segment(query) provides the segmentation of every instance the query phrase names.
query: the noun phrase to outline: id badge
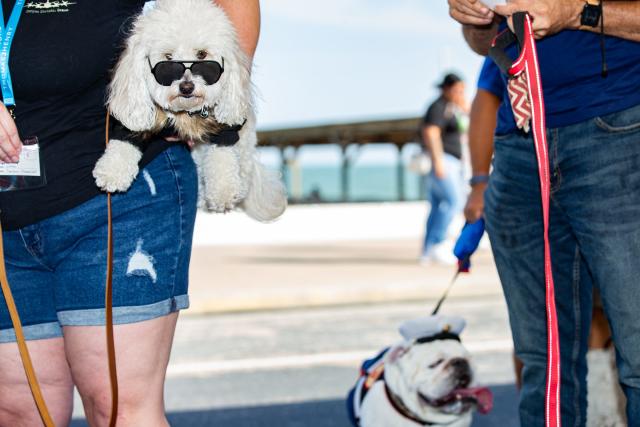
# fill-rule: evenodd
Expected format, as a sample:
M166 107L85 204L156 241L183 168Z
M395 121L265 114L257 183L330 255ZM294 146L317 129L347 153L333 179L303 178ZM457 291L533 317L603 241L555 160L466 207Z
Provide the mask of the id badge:
M37 188L46 185L46 179L44 171L44 165L41 156L39 142L37 137L28 137L23 140L23 146L18 163L0 163L0 192L23 190Z

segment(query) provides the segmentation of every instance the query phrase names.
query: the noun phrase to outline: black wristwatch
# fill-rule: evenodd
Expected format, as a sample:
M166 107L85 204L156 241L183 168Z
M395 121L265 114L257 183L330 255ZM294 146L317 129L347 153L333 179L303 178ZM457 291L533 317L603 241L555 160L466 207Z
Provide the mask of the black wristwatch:
M581 17L581 26L597 27L600 23L602 16L602 6L601 4L602 0L587 0L582 12Z

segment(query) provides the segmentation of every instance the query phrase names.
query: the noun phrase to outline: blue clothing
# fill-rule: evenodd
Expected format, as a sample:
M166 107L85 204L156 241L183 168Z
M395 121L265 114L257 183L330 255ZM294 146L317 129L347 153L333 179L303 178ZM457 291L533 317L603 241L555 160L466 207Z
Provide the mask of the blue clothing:
M600 45L600 35L583 31L574 31L566 30L537 42L537 46L546 108L547 128L557 128L579 123L589 119L621 111L640 104L640 43L625 40L615 37L606 36L606 55L609 74L607 78L602 78L602 61ZM513 132L517 130L511 109L508 95L505 90L496 133L502 135ZM518 54L515 45L507 51L513 59Z
M186 145L169 148L143 169L128 192L112 196L114 253L113 288L114 324L134 323L159 317L188 307L188 269L197 200L197 177L194 163ZM104 295L107 243L107 216L106 195L99 195L73 209L17 230L3 233L8 278L24 328L27 340L61 337L63 326L87 326L104 324ZM4 298L0 292L0 343L16 341Z
M499 98L502 99L505 93L505 82L502 77L500 69L490 57L486 57L482 67L478 79L477 87L487 91Z
M462 189L464 188L463 177L462 162L458 159L450 154L444 153L444 161L446 174L445 178L441 179L437 178L433 171L427 177L428 198L431 208L427 222L423 250L423 255L427 257L433 247L441 243L446 239L448 227L456 214L459 213L463 206L463 200Z
M548 131L551 179L550 238L561 348L561 382L562 426L585 427L586 407L586 357L592 312L592 286L597 286L609 319L617 352L619 376L627 398L628 426L640 426L640 324L637 320L640 295L640 188L640 105L619 112L584 121L578 124ZM485 218L493 252L507 302L516 355L524 362L520 408L521 426L544 427L544 412L547 357L543 235L538 171L532 136L520 132L496 137L493 171L485 196Z
M487 57L484 62L479 76L477 85L478 89L482 89L491 93L503 101L498 111L496 134L503 134L509 131L505 131L504 124L514 123L513 115L508 99L506 105L503 97L507 96L506 83L506 77L502 75L500 69L490 57ZM506 106L509 108L502 108Z
M377 381L383 379L383 371L375 372L379 369L383 369L383 360L390 348L386 348L372 358L364 361L360 369L360 376L355 386L349 392L346 399L347 413L353 427L360 427L360 416L362 403L366 395L373 384L368 384L367 380Z

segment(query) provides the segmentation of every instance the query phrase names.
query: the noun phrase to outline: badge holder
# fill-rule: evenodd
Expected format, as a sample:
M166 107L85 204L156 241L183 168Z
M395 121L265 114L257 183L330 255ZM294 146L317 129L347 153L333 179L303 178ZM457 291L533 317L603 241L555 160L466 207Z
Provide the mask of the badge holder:
M44 165L40 151L39 141L37 137L29 137L24 139L22 149L18 163L0 163L0 192L25 190L38 188L46 185L46 177L44 169Z

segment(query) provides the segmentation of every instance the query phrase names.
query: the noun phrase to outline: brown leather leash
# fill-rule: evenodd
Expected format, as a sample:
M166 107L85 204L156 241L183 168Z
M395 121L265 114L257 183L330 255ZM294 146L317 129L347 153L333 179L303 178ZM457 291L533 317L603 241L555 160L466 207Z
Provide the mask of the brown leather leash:
M0 222L0 283L7 305L15 333L20 354L31 392L41 418L45 427L56 427L45 402L35 372L23 332L22 325L8 281L6 271L2 235L2 228ZM109 426L116 427L118 408L118 387L114 336L112 299L113 291L112 284L113 262L113 248L111 194L107 193L108 226L106 288L105 295L105 322L109 371L112 399L112 407ZM105 137L107 145L109 141L109 112L106 116Z
M107 265L105 295L105 322L107 345L107 350L112 400L112 407L109 425L111 427L115 427L116 425L118 410L118 383L116 363L116 356L114 335L113 314L113 288L112 284L113 264L113 233L112 214L111 193L107 193L108 228L107 251ZM109 143L110 114L108 110L106 115L105 136L105 140L107 146Z

